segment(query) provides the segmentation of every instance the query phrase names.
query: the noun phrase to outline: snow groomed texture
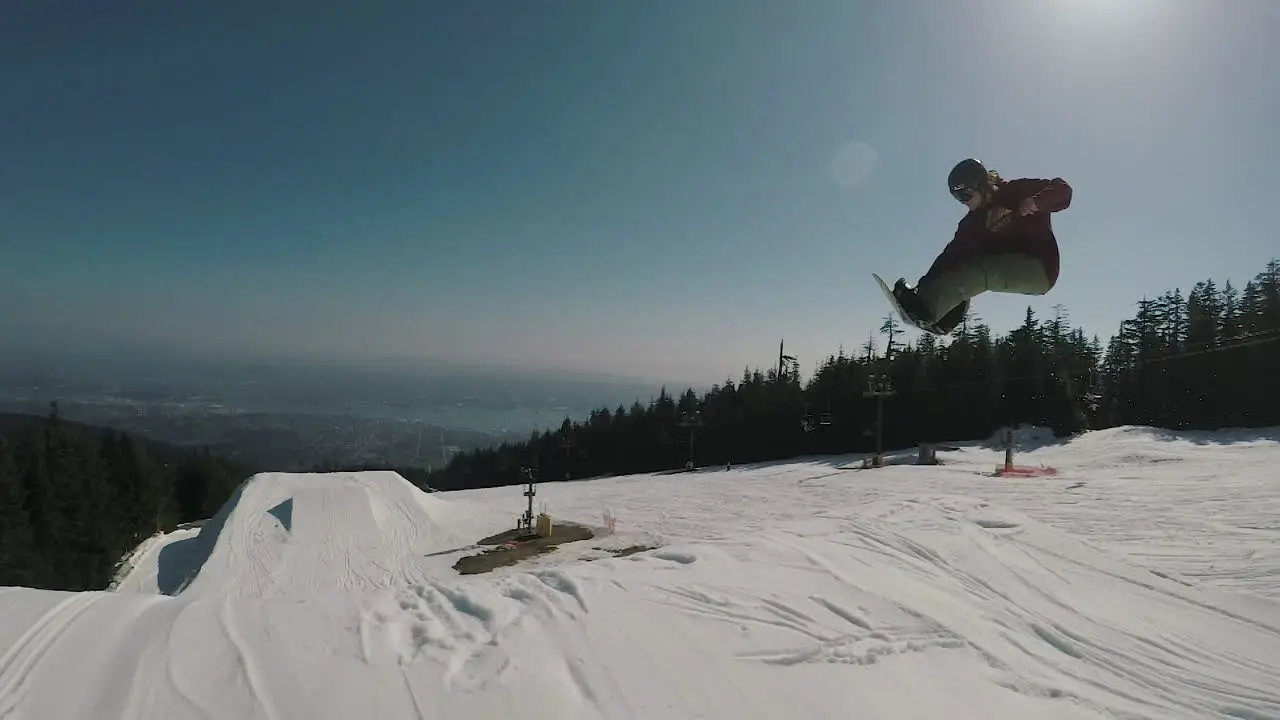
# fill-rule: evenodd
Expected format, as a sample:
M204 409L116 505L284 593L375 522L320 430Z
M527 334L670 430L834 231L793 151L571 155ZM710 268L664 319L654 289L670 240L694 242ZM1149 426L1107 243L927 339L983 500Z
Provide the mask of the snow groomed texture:
M1023 443L1019 463L1057 467L1058 476L1011 481L990 476L1002 454L989 444L962 444L939 466L846 471L858 458L819 459L695 473L543 485L538 494L555 516L580 521L617 517L616 535L558 548L523 565L461 578L450 566L480 538L511 526L524 501L516 487L426 495L392 473L255 475L204 528L150 540L133 554L115 592L74 594L0 587L0 717L29 718L559 717L847 718L852 707L864 718L1280 718L1280 459L1280 433L1181 435L1122 427L1061 442ZM608 550L639 544L660 547L621 558Z

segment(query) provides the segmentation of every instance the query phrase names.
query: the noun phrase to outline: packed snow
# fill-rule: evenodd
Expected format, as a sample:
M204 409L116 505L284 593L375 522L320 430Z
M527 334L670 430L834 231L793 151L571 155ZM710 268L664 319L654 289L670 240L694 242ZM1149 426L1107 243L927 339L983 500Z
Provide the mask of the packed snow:
M113 591L74 593L0 587L0 718L342 718L893 718L1232 718L1250 720L1280 717L1280 432L1180 434L1130 427L1089 433L1061 442L1024 438L1017 463L1056 467L1052 477L994 477L1004 455L989 443L964 444L939 454L940 466L897 464L864 470L853 456L540 485L536 500L556 519L594 525L598 536L490 573L461 576L451 566L482 538L513 527L525 501L518 487L426 495L393 473L265 474L250 478L206 525L151 539L132 552ZM629 556L610 551L650 546Z

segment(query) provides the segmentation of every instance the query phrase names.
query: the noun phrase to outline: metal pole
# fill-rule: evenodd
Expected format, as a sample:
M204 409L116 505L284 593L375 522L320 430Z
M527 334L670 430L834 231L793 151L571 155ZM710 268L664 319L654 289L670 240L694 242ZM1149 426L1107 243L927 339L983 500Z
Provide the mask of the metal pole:
M686 464L686 470L691 471L694 467L694 446L695 428L701 426L703 423L700 412L695 411L691 413L685 412L680 421L679 426L688 428L689 434L689 452Z

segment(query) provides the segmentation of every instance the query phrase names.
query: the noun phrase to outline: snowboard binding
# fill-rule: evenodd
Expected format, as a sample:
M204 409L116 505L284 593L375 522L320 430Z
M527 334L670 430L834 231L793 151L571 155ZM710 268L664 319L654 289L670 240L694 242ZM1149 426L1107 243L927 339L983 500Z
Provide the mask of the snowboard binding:
M903 323L920 330L936 335L948 335L936 323L922 319L926 316L925 308L912 288L907 287L904 279L899 279L892 289L877 273L871 273L887 300L896 311Z
M926 310L916 293L914 288L908 287L904 278L899 278L894 285L892 293L900 309L905 321L918 328L936 335L946 335L933 321L927 319Z

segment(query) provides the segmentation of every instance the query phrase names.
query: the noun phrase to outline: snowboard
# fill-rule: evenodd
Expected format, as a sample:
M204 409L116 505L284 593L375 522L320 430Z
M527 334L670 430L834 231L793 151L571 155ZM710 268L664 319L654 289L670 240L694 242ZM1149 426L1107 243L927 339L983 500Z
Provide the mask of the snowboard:
M910 316L902 307L894 295L890 286L876 273L872 273L873 277L881 289L887 300L900 318L904 324L925 332L937 335L942 334L934 327L928 323L923 323L919 322Z

